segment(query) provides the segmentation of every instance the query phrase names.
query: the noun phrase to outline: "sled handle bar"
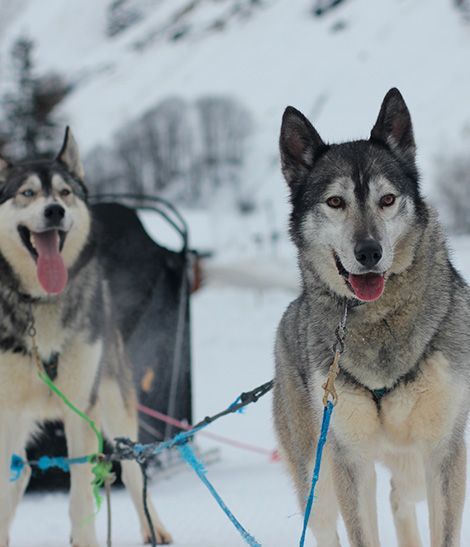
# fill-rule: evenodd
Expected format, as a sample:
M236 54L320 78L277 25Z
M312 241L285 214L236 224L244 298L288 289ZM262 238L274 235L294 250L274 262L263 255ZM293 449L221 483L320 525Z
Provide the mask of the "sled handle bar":
M186 222L177 209L168 201L160 197L142 194L124 193L104 193L102 194L92 194L89 199L93 203L102 203L108 200L118 201L127 200L141 202L150 202L150 204L136 205L135 208L142 210L154 211L162 217L178 232L182 239L183 243L182 253L188 250L188 227ZM170 216L172 215L175 217L177 222ZM166 208L171 214L164 210Z

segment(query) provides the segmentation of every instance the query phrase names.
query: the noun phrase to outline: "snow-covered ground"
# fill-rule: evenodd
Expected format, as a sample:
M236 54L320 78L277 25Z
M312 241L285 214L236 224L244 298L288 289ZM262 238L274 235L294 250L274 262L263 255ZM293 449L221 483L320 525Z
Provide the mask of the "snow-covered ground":
M277 322L294 293L285 291L208 287L193 298L194 374L195 419L199 419L225 407L242 391L252 388L270 379L273 373L273 339ZM292 488L282 464L270 462L268 457L217 444L200 436L198 443L204 451L216 445L220 451L220 459L209 466L209 477L236 516L264 547L286 547L298 544L302 520ZM151 489L153 498L178 547L225 547L243 545L243 541L191 470L183 468L173 476L157 479ZM57 547L65 545L68 537L67 497L61 493L43 496L32 495L25 498L21 504L12 531L12 547ZM271 416L271 396L267 395L245 413L228 417L211 426L211 431L269 449L276 447ZM128 495L121 490L113 493L114 545L118 547L139 546L138 524ZM382 547L395 547L396 542L388 499L388 477L385 469L378 469L378 500ZM470 280L470 239L461 238L452 241L455 263ZM468 483L462 545L470 545L470 485ZM426 507L422 502L418 508L419 524L425 545L429 545ZM100 541L105 544L106 525L105 510L97 518ZM348 545L344 526L340 523L340 532L344 547ZM311 536L307 545L315 545Z

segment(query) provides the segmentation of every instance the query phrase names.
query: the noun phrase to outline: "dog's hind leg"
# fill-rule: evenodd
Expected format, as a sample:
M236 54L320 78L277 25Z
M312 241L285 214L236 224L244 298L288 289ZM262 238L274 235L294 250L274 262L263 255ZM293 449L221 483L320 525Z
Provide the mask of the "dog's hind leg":
M71 533L71 540L73 547L97 547L94 522L94 502L91 485L93 477L90 464L71 465L70 471L71 485L69 510L72 528ZM95 453L97 449L96 436L87 423L81 418L67 409L64 415L64 426L69 457L74 458ZM96 409L88 410L87 414L96 422Z
M10 482L10 465L12 453L16 453L25 459L25 447L29 432L28 421L1 408L0 415L0 438L1 442L0 459L0 547L4 547L8 546L9 529L19 502L29 481L31 471L29 467L25 467L19 479L14 482Z
M109 378L103 378L100 388L100 395L101 413L106 434L111 439L118 437L128 437L132 440L137 440L138 432L138 423L135 394L132 389L129 389L125 399L117 383ZM145 514L142 496L143 490L143 479L137 463L129 461L122 461L122 480L130 493L137 511L145 544L150 543L151 534ZM150 498L147 503L158 544L168 544L172 542L172 538L160 520Z
M411 453L409 454L394 454L384 460L386 464L392 472L390 500L394 519L399 547L421 547L422 544L420 538L417 523L415 507L415 503L425 498L425 482L423 462L420 454Z

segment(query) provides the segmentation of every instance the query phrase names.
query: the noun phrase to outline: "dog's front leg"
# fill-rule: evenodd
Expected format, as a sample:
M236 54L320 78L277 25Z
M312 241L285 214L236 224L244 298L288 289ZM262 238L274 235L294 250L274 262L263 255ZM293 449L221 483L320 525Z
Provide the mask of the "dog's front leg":
M10 482L10 467L11 457L13 453L20 455L25 458L25 447L29 430L27 421L17 414L1 408L0 413L0 530L0 547L5 547L8 545L9 533L9 529L17 506L28 483L31 471L28 466L24 469L19 479L15 482Z
M431 547L460 547L461 522L465 497L466 469L466 447L463 439L459 439L457 442L451 443L443 449L434 450L426 457L426 480L429 511L429 518L431 537Z
M345 522L351 547L380 547L378 531L376 500L376 476L374 463L363 458L350 447L341 447L335 442L331 447L334 463L333 476L341 513Z
M71 521L71 542L74 547L97 547L94 520L94 503L91 484L92 480L91 464L79 464L71 466L70 475L71 479L70 502L69 510ZM63 418L69 457L73 458L96 453L97 445L96 437L88 424L78 416L68 410ZM88 415L94 419L93 413L87 412Z

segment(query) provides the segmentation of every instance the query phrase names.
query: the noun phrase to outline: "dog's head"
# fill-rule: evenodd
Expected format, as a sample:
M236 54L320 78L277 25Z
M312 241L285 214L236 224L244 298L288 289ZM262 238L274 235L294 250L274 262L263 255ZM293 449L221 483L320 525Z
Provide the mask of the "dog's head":
M42 296L46 294L59 294L67 287L68 271L75 263L89 236L91 222L87 204L87 191L83 181L83 170L79 155L77 144L69 128L67 128L63 145L56 159L52 161L43 160L23 162L13 165L0 157L0 252L20 281L22 291L33 296Z
M292 211L291 218L291 236L299 249L301 264L316 271L324 283L339 295L349 297L353 296L362 301L372 301L381 297L388 275L401 273L412 263L419 225L426 223L427 210L420 195L415 157L415 145L410 114L398 89L391 89L385 97L380 112L369 139L330 145L325 144L311 123L298 111L292 107L287 108L283 117L280 139L282 170L291 192Z

